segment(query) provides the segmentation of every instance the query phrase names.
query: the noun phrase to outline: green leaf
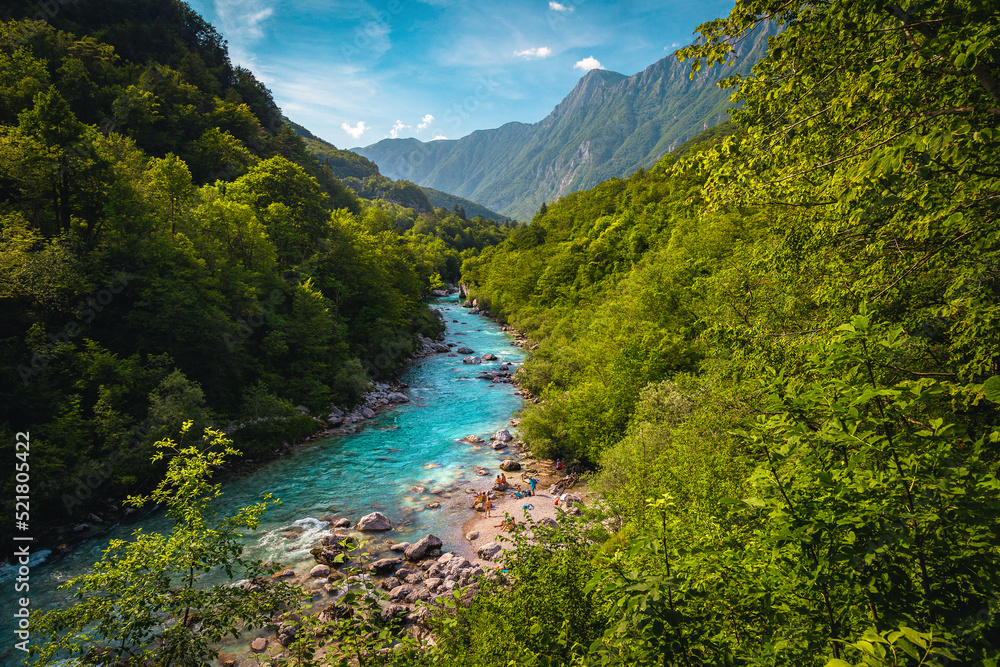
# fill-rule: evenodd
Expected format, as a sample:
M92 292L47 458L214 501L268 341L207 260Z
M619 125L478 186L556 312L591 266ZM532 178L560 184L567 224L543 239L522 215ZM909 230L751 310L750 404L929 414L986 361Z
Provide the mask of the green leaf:
M1000 403L1000 376L992 376L983 383L983 391L986 398L988 400L995 403Z

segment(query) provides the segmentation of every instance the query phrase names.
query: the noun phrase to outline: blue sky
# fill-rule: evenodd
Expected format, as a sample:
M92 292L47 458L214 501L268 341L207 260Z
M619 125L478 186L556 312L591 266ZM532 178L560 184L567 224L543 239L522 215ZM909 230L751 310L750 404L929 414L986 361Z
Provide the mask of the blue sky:
M610 2L595 0L478 0L188 0L191 7L214 25L228 41L232 61L251 69L271 90L286 115L337 146L347 148L372 144L386 137L459 138L475 130L497 127L511 121L534 123L544 118L590 68L597 67L632 75L690 42L696 25L728 13L733 0L685 0Z

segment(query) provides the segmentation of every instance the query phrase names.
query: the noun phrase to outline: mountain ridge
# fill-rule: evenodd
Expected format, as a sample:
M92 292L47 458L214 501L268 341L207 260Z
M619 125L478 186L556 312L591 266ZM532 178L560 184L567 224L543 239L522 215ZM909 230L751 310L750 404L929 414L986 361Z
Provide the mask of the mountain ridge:
M533 125L515 121L496 128L477 130L457 140L422 142L414 138L388 139L351 150L375 162L386 176L445 191L478 202L502 214L520 219L529 219L543 202L551 202L573 191L589 188L609 178L625 176L639 168L648 168L667 153L700 132L727 119L731 104L728 92L717 87L717 81L734 73L744 75L767 51L767 38L779 29L770 22L749 35L738 47L734 66L705 68L690 78L690 66L669 55L632 76L598 68L587 73L547 116Z

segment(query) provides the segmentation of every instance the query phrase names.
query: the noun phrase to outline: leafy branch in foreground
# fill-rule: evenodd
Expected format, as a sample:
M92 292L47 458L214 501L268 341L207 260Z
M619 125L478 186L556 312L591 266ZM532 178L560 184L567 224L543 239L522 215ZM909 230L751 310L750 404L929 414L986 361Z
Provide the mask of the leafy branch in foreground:
M137 507L151 501L165 507L175 526L166 534L148 533L140 529L134 532L132 541L113 539L91 571L69 581L60 588L73 591L79 601L70 608L46 612L40 619L41 632L51 640L36 647L34 657L39 664L48 664L68 654L81 656L92 664L202 665L214 657L211 644L243 628L261 627L296 597L289 585L264 579L271 572L265 563L245 556L240 531L257 529L261 515L272 502L270 493L258 503L217 521L210 503L222 494L221 485L210 483L213 468L222 464L226 456L238 454L221 432L205 428L202 444L184 445L184 438L194 422L186 421L182 427L180 444L168 438L158 442L154 461L169 458L166 476L149 496L129 497L129 502ZM202 582L208 575L222 570L226 581L208 587ZM238 575L244 583L232 584Z

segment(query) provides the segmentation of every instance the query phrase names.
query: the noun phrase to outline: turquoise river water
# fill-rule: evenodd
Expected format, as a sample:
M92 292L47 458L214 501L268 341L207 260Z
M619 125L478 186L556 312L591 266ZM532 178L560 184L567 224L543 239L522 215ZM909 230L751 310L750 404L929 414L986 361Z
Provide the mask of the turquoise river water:
M478 373L508 362L522 363L524 354L494 322L461 308L455 296L433 300L432 306L442 310L447 324L446 341L471 348L478 357L492 351L499 360L478 365L463 365L462 358L439 354L415 361L403 375L410 403L382 411L357 434L330 437L224 483L224 493L216 506L222 516L258 501L263 493L271 492L282 501L264 515L261 527L245 538L250 555L284 564L302 575L314 564L309 552L330 529L323 516L348 517L353 521L377 509L389 517L396 528L384 538L395 541L414 541L431 532L445 541L444 550L466 550L460 525L471 516L468 488L484 489L493 479L504 456L489 448L488 435L505 426L522 403L513 386L474 379ZM47 563L44 553L36 554L30 576L31 613L69 603L69 594L56 588L97 561L110 538L127 538L134 530L165 531L170 526L161 513L154 512L134 523L117 526L76 546L67 556ZM14 569L0 566L0 605L3 609L0 665L18 665L23 654L12 649L14 638L11 612L22 593L14 593ZM458 440L472 433L484 438L488 444L472 446ZM490 477L477 476L474 465L490 469ZM432 500L442 503L439 509L424 509Z

